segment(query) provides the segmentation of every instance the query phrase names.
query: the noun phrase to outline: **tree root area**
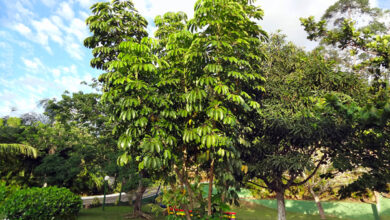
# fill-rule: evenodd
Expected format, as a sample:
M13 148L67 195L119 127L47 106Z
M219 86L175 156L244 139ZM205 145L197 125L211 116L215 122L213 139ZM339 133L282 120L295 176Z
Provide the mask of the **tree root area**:
M125 215L125 218L128 219L142 218L147 220L151 220L153 219L151 215L145 213L140 211L138 211L134 212L135 213Z

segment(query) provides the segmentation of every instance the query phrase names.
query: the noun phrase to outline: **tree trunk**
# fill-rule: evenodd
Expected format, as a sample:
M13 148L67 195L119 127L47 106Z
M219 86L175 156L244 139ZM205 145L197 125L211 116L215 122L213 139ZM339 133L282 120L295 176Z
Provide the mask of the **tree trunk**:
M286 213L285 206L284 193L284 189L277 191L276 194L277 203L278 211L278 220L286 220Z
M183 205L185 213L186 219L187 220L191 220L191 219L188 207L187 205Z
M139 182L138 189L137 187L136 197L133 205L134 209L134 211L133 211L135 216L142 212L141 210L142 204L142 198L145 191L146 191L146 187L142 184L142 179L140 179Z
M212 211L211 207L212 203L212 193L213 185L214 169L214 159L212 159L211 164L209 176L209 181L208 198L208 216L211 217L212 215Z
M380 204L380 193L378 191L374 191L376 205L378 213L380 213L380 207L381 209Z
M309 190L312 195L314 199L316 204L319 211L319 213L321 217L321 219L326 219L325 213L323 209L322 205L319 198L312 188L313 187L309 186Z

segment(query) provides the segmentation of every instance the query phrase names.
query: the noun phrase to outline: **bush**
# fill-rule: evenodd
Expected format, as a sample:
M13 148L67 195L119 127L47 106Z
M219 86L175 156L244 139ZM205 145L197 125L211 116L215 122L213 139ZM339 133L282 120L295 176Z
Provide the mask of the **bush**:
M100 206L101 204L99 198L95 197L95 199L94 197L90 206L91 208Z
M17 186L6 186L5 182L0 182L0 207L1 205L6 199L7 198L13 193L19 189L19 187Z
M82 201L80 197L74 194L69 190L65 188L49 187L44 188L33 188L23 189L15 192L4 201L0 208L0 212L8 219L33 219L31 220L40 219L75 219L82 206Z

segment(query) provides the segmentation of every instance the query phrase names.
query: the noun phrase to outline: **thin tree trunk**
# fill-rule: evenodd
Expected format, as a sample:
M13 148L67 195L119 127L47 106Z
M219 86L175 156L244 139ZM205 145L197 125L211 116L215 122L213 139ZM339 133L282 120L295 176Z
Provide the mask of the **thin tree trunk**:
M181 180L181 189L184 193L185 190L185 186L184 188L185 185L184 182L183 178L184 179L186 175L186 171L185 166L186 164L184 163L183 169L183 173L181 177L180 176L180 172L178 172L179 177ZM181 204L181 206L184 210L185 214L187 220L191 220L190 214L189 212L188 205L186 204ZM188 192L187 195L187 197L188 195L190 199L190 203L192 203L191 195L190 197Z
M139 180L138 187L136 193L136 197L133 206L133 212L132 216L129 217L132 218L136 218L140 217L145 219L150 220L152 219L152 217L145 213L143 213L141 209L142 205L142 199L143 195L146 190L147 187L143 185L142 178L143 176L140 172L139 177L140 178Z
M142 199L143 195L146 190L146 187L142 185L142 180L139 180L139 184L137 189L136 196L133 207L134 207L134 215L136 215L141 212L142 203Z
M319 198L317 194L314 191L311 186L308 186L309 190L312 195L314 199L316 204L319 211L319 213L321 217L321 219L326 219L325 213Z
M188 194L187 194L189 198L190 206L191 209L194 209L195 205L194 204L195 195L190 186L188 179L183 177L184 176L184 174L182 175L177 167L174 167L175 171L177 174L181 183L185 185L188 192ZM202 201L202 195L200 195L200 198L197 199L200 201ZM185 176L189 176L187 175L185 175Z
M194 193L192 191L191 185L190 185L188 180L187 163L188 158L187 149L185 145L184 147L184 159L183 170L183 174L182 181L186 187L188 194L187 194L189 197L190 207L193 211L194 207L194 201L193 201L195 198Z
M212 159L211 164L209 176L209 181L208 198L208 216L211 217L212 215L212 211L211 207L212 203L212 193L213 185L214 169L214 159Z
M188 207L187 205L183 205L186 217L187 220L191 220L191 219Z
M380 213L380 193L378 191L374 191L376 205L378 213Z
M277 191L276 194L277 203L278 211L278 220L286 220L286 213L285 206L284 193L284 189Z

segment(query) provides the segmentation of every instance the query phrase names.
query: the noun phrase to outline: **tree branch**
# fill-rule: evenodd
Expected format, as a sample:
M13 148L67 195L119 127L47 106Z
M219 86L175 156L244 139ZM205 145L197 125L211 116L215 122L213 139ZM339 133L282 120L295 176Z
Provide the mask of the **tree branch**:
M290 186L296 186L304 184L311 178L313 177L321 165L321 164L324 160L325 159L325 155L323 155L322 158L321 158L313 172L304 180L300 182L296 183L291 183L289 186L288 184L288 188Z
M247 181L247 183L250 183L257 186L262 188L269 189L269 187L263 186L258 184L251 181Z

